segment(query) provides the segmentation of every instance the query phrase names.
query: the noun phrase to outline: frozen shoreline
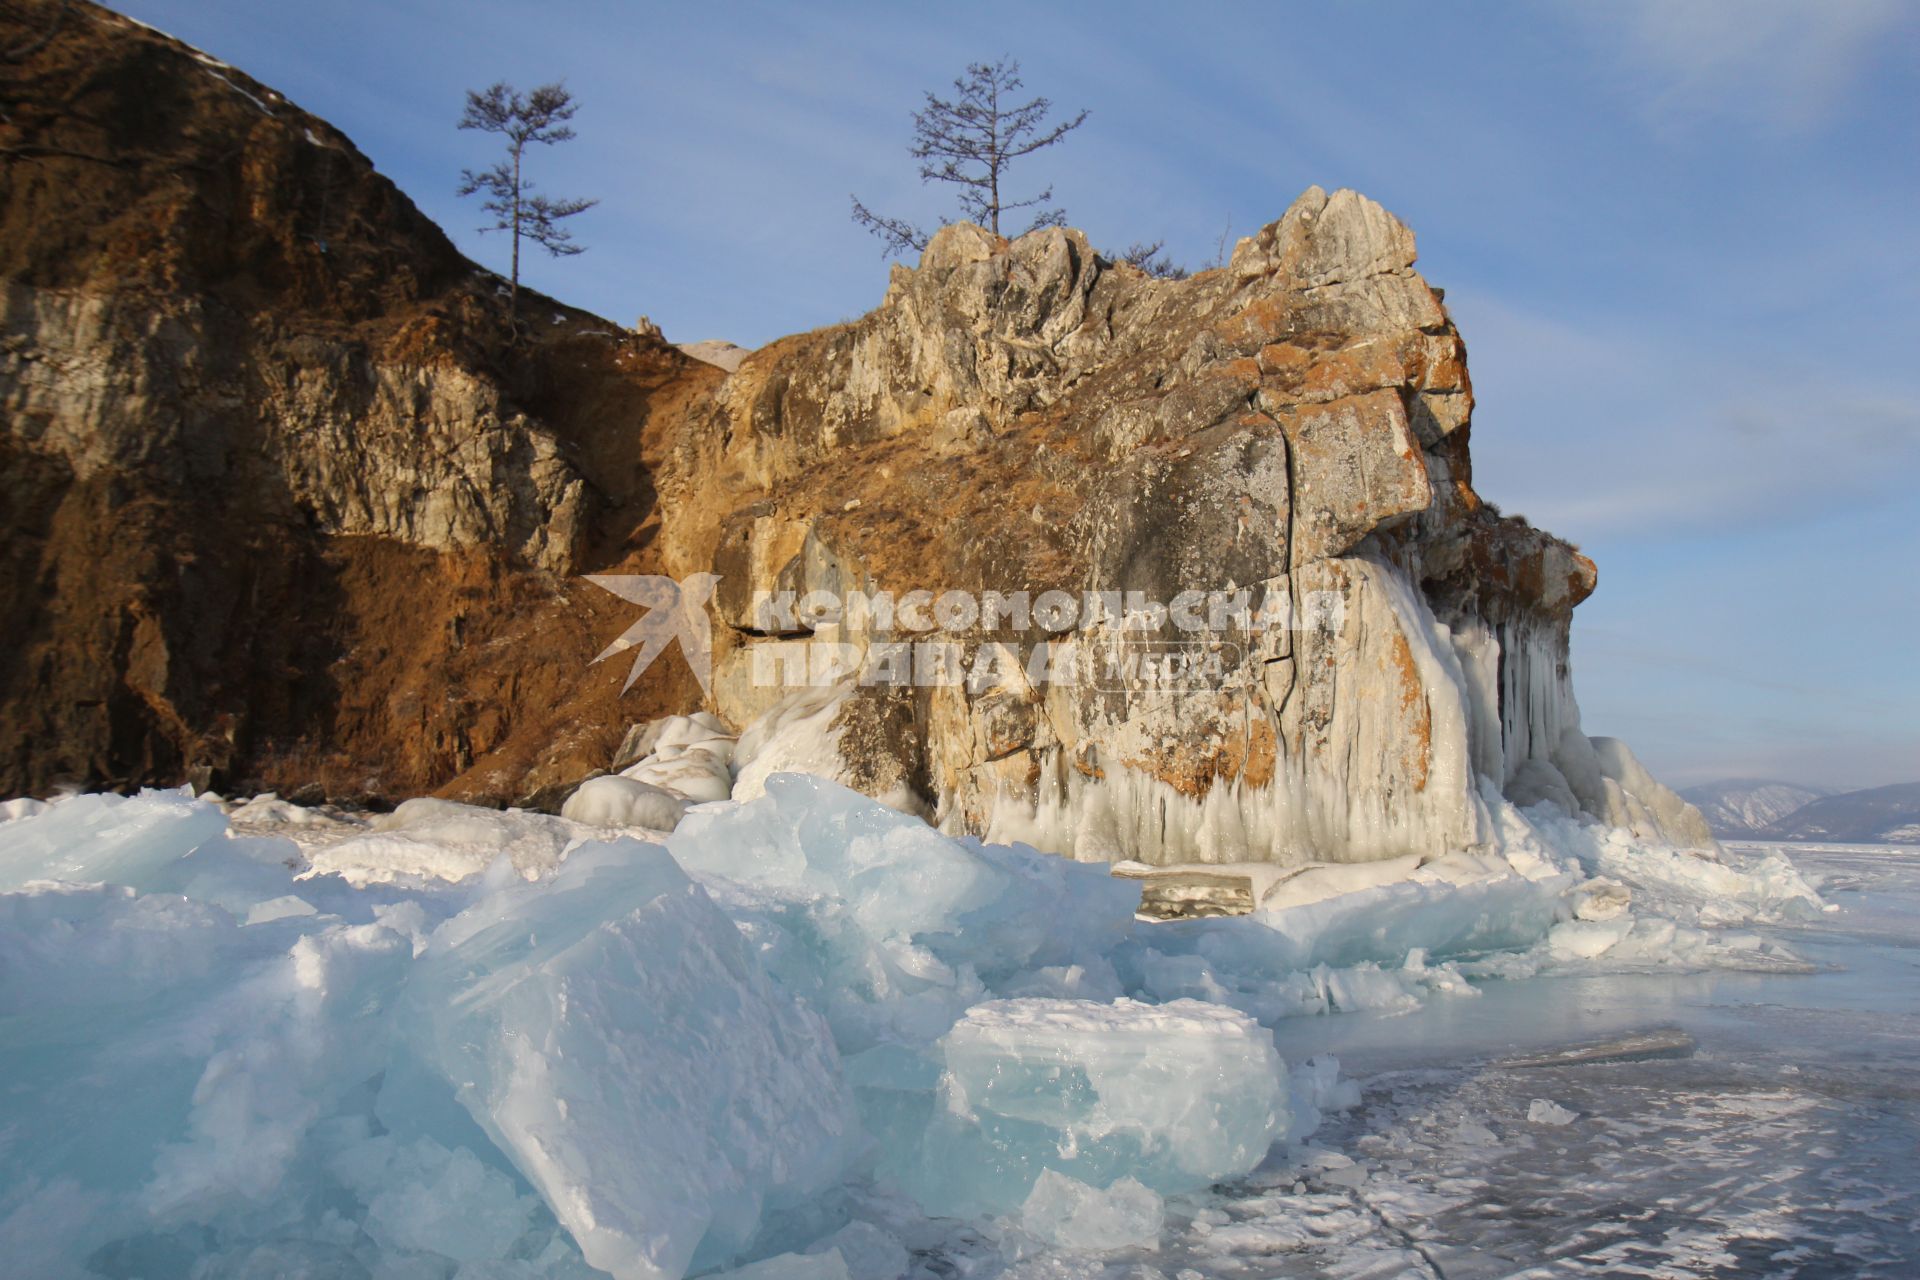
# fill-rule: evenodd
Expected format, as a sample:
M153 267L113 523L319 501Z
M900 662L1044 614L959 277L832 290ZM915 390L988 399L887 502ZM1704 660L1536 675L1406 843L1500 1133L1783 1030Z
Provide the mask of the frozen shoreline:
M825 782L776 776L761 799L695 807L671 836L636 839L548 818L420 803L369 828L317 838L309 814L241 822L179 795L74 800L0 826L0 968L10 1080L0 1241L51 1276L105 1265L151 1269L185 1249L214 1269L311 1266L328 1275L566 1275L681 1276L751 1263L761 1277L889 1280L962 1266L1092 1276L1145 1259L1169 1277L1186 1254L1227 1275L1240 1255L1212 1250L1252 1197L1310 1236L1325 1186L1354 1197L1420 1154L1375 1161L1364 1149L1392 1071L1454 1072L1520 1026L1586 1040L1609 1022L1564 1000L1581 982L1624 993L1650 982L1820 982L1798 950L1824 945L1831 920L1810 887L1767 850L1725 866L1503 805L1499 851L1430 860L1393 880L1349 870L1343 892L1294 893L1247 917L1144 925L1131 915L1138 889L1092 865L950 837ZM1441 1056L1395 1067L1383 1048L1413 1044ZM1544 1095L1516 1103L1549 1119L1578 1106ZM1365 1246L1396 1238L1371 1208Z

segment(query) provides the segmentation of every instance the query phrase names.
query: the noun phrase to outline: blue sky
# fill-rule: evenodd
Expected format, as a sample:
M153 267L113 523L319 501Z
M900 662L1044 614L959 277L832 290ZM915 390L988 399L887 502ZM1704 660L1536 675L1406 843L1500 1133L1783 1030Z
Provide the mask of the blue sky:
M1018 57L1030 89L1092 114L1085 128L1015 177L1051 183L1073 221L1103 246L1159 237L1191 265L1276 217L1306 185L1358 187L1407 220L1466 337L1479 404L1473 425L1477 488L1494 501L1580 543L1601 565L1600 591L1577 615L1574 666L1588 731L1625 736L1656 771L1679 783L1743 774L1857 786L1920 779L1920 404L1909 386L1920 362L1920 6L1888 0L1617 0L1613 3L969 4L964 6L395 0L122 0L121 9L231 61L342 128L476 259L499 266L504 244L472 233L478 212L453 194L460 168L490 163L489 139L453 129L467 87L565 79L581 103L578 139L534 158L545 190L602 201L571 224L590 252L525 270L539 288L626 324L647 313L676 341L722 336L747 345L863 313L882 295L886 264L846 214L849 192L882 210L933 221L949 207L904 155L911 110L973 60Z

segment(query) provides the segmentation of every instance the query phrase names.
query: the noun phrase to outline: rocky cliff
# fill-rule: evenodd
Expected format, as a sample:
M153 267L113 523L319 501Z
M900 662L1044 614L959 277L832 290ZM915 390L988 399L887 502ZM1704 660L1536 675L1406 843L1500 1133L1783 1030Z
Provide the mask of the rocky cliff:
M440 788L508 800L600 763L632 714L676 708L698 689L667 671L623 709L614 672L587 672L597 637L626 607L574 577L580 570L645 557L657 522L647 458L662 424L721 375L661 343L535 296L528 305L531 337L513 343L499 280L471 264L337 131L236 70L93 5L25 2L0 11L0 475L4 475L0 601L14 628L0 660L0 790L40 792L64 782L117 785L182 780L381 798Z
M846 780L916 808L941 825L1080 854L1160 863L1366 858L1483 843L1488 815L1477 780L1684 843L1712 844L1695 814L1641 770L1621 745L1583 736L1567 669L1570 611L1594 589L1594 566L1565 542L1487 509L1470 486L1471 391L1462 343L1439 295L1415 271L1412 233L1363 195L1312 189L1217 270L1173 283L1100 258L1077 231L1047 230L1008 244L966 224L943 230L915 269L897 268L883 304L864 320L773 344L726 381L662 470L668 559L678 572L719 571L716 709L738 724L763 714L793 681L803 639L815 693L787 696ZM1025 592L1079 601L1071 626L987 614L978 601ZM937 607L888 620L832 608L852 597L903 600L921 590ZM928 644L956 652L950 677L925 679L916 664ZM894 679L885 646L913 641L913 679ZM852 673L837 683L819 655L837 647Z
M469 263L335 131L234 70L95 7L30 4L0 22L7 115L0 127L0 390L7 497L0 589L22 635L0 661L0 789L192 779L239 787L312 783L345 798L435 790L497 801L554 794L610 758L625 726L702 701L684 661L660 659L623 695L620 672L586 663L634 612L580 575L716 573L711 709L743 735L730 774L749 787L782 762L829 772L943 825L1086 856L1159 862L1366 859L1482 843L1498 790L1687 844L1711 845L1703 823L1615 743L1583 736L1567 667L1570 611L1594 588L1594 566L1567 544L1485 507L1471 488L1466 352L1440 297L1415 271L1412 233L1364 196L1311 190L1217 270L1173 283L1100 258L1077 231L1047 230L1010 243L967 224L946 229L865 319L776 342L728 371L536 296L516 341L495 278Z

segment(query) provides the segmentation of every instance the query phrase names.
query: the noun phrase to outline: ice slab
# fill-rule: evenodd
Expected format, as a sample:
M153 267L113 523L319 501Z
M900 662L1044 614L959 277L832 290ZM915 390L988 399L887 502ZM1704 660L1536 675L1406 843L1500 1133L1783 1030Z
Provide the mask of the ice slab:
M772 970L797 991L813 994L827 1011L844 1049L856 1051L880 1042L931 1044L970 1005L1001 986L1027 980L1039 969L1096 971L1131 928L1138 888L1115 881L1100 867L950 836L823 778L780 773L768 779L762 796L745 803L690 812L667 846L682 865L705 878L759 942Z
M435 931L411 988L425 1056L451 1084L472 1117L540 1193L591 1263L625 1280L654 1280L727 1263L756 1241L765 1215L794 1207L829 1190L847 1173L856 1150L856 1124L831 1035L823 1021L770 982L733 923L658 845L625 839L582 845L544 884L507 886Z
M1290 1073L1290 1123L1286 1137L1289 1142L1300 1142L1316 1132L1327 1115L1349 1111L1360 1105L1362 1098L1358 1083L1341 1077L1339 1059L1329 1054L1319 1054L1294 1067Z
M840 1256L851 1280L899 1280L910 1268L910 1256L900 1240L891 1233L868 1222L854 1221L807 1248L806 1253L824 1253L831 1250Z
M558 865L570 843L582 834L571 823L549 815L515 810L499 811L426 797L405 801L389 814L374 816L367 830L334 842L310 845L305 852L314 875L336 874L353 885L459 881L478 876L502 858L528 879Z
M1530 1123L1547 1126L1556 1127L1568 1125L1578 1118L1578 1113L1547 1099L1532 1099L1526 1116Z
M944 1065L939 1112L928 1132L924 1152L908 1177L910 1191L934 1214L1006 1212L1024 1203L1047 1168L1100 1188L1130 1176L1159 1193L1185 1190L1253 1169L1289 1124L1286 1072L1267 1031L1238 1011L1187 999L1155 1006L1124 998L1110 1004L1049 998L990 1001L974 1006L940 1043Z
M143 890L156 887L155 876L170 873L180 858L226 831L226 816L214 805L196 802L184 788L176 791L144 791L135 799L108 794L78 796L0 826L0 891L17 889L34 880L119 884Z
M817 1253L789 1252L755 1262L717 1275L711 1280L855 1280L839 1250L831 1248Z
M466 1148L451 1150L430 1139L420 1138L404 1143L384 1134L347 1147L328 1161L330 1171L366 1202L363 1230L380 1246L398 1253L433 1254L465 1264L504 1259L533 1223L539 1201L522 1193L516 1181L487 1165Z

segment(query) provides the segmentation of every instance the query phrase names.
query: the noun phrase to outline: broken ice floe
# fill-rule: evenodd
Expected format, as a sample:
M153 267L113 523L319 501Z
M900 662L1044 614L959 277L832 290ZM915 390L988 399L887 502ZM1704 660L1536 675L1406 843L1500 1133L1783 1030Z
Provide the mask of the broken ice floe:
M1528 1121L1533 1124L1558 1127L1568 1125L1578 1118L1579 1114L1548 1099L1536 1099L1531 1100L1527 1114Z
M756 800L692 806L670 837L423 799L382 817L321 814L257 798L232 812L177 792L68 797L0 823L0 1061L10 1088L0 1099L0 1246L23 1274L152 1273L188 1256L208 1273L309 1271L671 1276L739 1266L767 1276L897 1280L918 1222L971 1217L1007 1248L1151 1248L1171 1198L1245 1173L1359 1099L1330 1057L1285 1065L1267 1029L1287 1017L1471 995L1476 977L1610 964L1721 963L1767 952L1714 922L1762 920L1819 904L1783 863L1702 871L1576 825L1506 810L1499 849L1300 880L1250 916L1153 925L1135 919L1139 888L1092 865L947 835L821 779L772 773ZM701 771L730 763L733 747L692 721L640 758ZM1327 1154L1312 1179L1330 1187L1346 1176Z

